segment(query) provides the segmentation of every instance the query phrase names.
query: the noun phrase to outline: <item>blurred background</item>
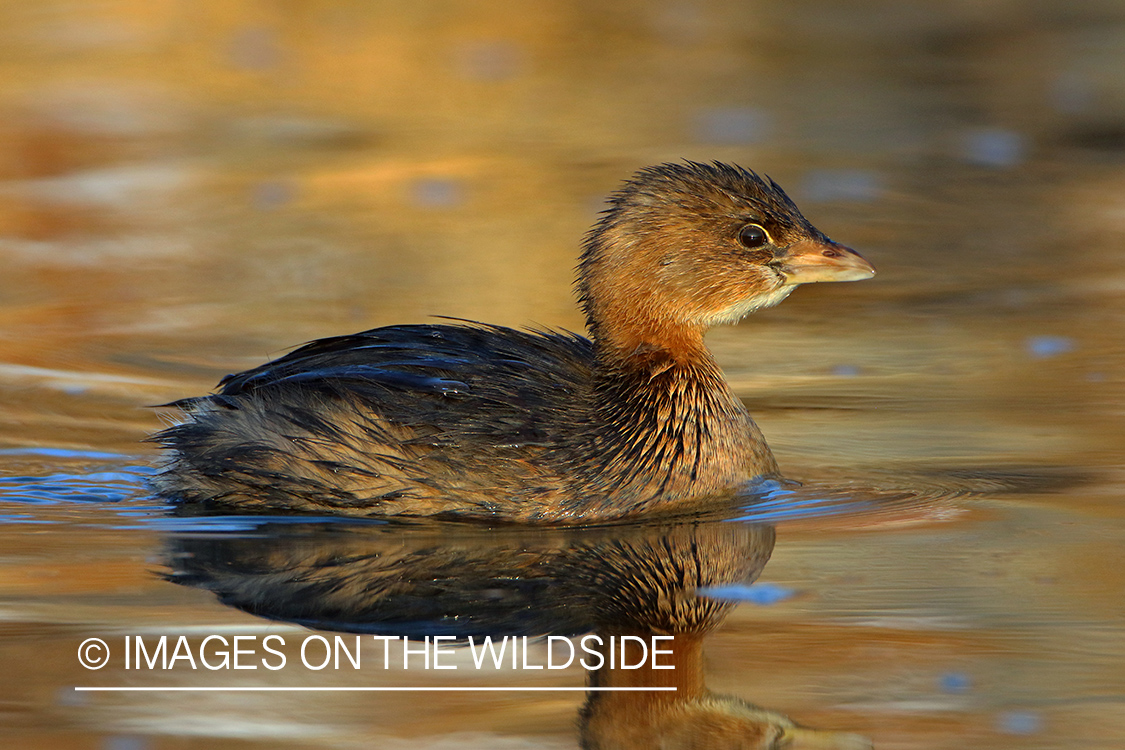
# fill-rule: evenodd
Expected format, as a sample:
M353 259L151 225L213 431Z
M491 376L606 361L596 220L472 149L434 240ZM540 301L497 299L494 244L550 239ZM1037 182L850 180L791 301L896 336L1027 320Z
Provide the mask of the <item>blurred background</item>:
M640 166L681 159L732 161L774 177L828 236L861 251L880 271L872 282L802 288L781 306L711 334L710 344L790 475L814 483L909 490L928 500L874 521L783 524L766 579L799 593L765 615L754 609L716 637L716 685L816 724L865 731L882 747L1110 747L1125 744L1122 519L1125 374L1125 8L1121 0L573 0L373 2L369 1L1 0L0 7L0 475L83 477L109 459L151 463L156 453L138 442L162 424L149 405L209 391L221 375L251 366L311 338L445 315L505 324L583 328L570 290L576 253L606 194ZM9 490L0 587L12 624L0 657L37 698L7 697L22 746L144 748L190 734L166 708L103 735L54 691L81 678L62 634L56 675L44 679L37 644L45 623L137 622L250 621L157 581L148 556L156 531L113 532L114 519L28 490L25 482ZM448 701L450 731L493 732L487 741L569 746L574 700L480 705L461 698ZM372 735L363 708L333 718L332 747ZM379 731L415 742L433 726L399 708ZM242 713L214 735L257 737ZM94 596L109 610L74 608ZM85 734L56 733L73 720Z

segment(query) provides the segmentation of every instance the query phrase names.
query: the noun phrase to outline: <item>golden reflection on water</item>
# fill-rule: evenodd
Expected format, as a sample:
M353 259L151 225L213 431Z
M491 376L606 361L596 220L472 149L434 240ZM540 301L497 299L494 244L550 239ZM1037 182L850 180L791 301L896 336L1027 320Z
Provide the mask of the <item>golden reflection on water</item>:
M604 193L640 165L682 158L731 160L773 175L828 235L862 250L881 271L871 283L801 290L778 308L712 334L710 342L790 475L823 487L914 491L928 499L900 512L784 520L767 578L794 594L776 605L738 607L708 643L711 689L760 701L813 726L857 728L883 748L1122 745L1121 493L1125 255L1125 12L1114 2L971 3L575 2L388 4L119 2L0 4L0 448L61 448L152 457L137 441L159 424L144 406L207 391L219 377L314 337L443 314L502 323L582 327L569 290L575 253ZM153 556L163 543L135 489L123 507L56 501L114 484L80 477L107 469L103 458L0 454L1 470L18 490L2 503L0 597L5 623L0 669L19 678L0 690L14 742L47 748L138 740L147 748L201 735L199 746L353 746L381 740L461 746L573 747L574 699L438 697L424 713L408 698L284 704L286 717L249 697L208 730L177 721L181 700L75 702L66 687L88 679L71 657L82 636L140 628L262 627L259 621L153 578Z
M705 587L751 584L773 551L772 527L724 523L713 524L592 530L475 530L464 527L324 527L291 525L249 535L173 535L166 554L173 582L213 591L225 604L262 616L324 629L411 639L414 657L402 656L403 672L394 679L418 682L419 653L431 665L427 636L461 641L459 654L445 640L445 670L468 666L466 649L475 657L483 639L503 644L491 650L498 674L505 671L510 639L551 637L557 649L523 643L522 664L541 670L553 664L587 664L586 683L597 688L633 686L674 688L669 694L590 694L579 714L585 743L592 747L652 747L660 736L716 735L777 736L793 731L791 722L779 715L743 710L743 703L714 696L706 689L700 641L721 622L732 604L696 593ZM385 643L382 663L398 665L403 646ZM570 673L540 672L559 684L574 676ZM474 677L498 677L488 668Z

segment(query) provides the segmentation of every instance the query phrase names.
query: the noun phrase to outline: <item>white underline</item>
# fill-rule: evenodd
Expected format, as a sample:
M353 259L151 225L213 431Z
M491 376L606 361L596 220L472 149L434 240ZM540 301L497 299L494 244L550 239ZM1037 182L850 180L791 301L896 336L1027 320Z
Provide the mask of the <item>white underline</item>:
M510 687L425 687L417 686L395 687L273 687L266 686L256 687L145 687L123 686L100 687L76 686L74 691L123 692L212 692L225 691L248 692L300 692L304 691L325 692L379 692L412 691L451 692L469 691L490 692L571 691L594 692L623 691L677 691L676 687Z

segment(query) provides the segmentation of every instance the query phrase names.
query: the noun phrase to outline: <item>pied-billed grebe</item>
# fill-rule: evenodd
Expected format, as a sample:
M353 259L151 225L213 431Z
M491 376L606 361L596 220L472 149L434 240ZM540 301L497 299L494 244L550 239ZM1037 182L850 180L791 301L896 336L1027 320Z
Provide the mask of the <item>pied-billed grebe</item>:
M572 523L606 521L662 510L683 510L694 500L723 493L751 479L779 472L772 453L744 406L730 390L703 339L706 329L778 303L802 283L869 279L875 270L855 252L834 242L811 225L776 183L736 166L688 162L644 168L609 199L609 207L586 238L576 282L591 338L560 332L528 332L478 324L394 326L315 341L261 367L224 378L217 394L177 402L186 419L152 438L169 450L168 465L155 481L159 490L182 501L214 503L247 510L290 510L376 516L454 517L523 522Z

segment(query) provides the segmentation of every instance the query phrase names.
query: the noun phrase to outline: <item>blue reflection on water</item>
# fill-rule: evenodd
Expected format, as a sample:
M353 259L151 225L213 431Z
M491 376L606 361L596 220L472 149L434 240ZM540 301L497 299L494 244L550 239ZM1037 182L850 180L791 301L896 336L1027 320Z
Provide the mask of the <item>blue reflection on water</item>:
M839 491L828 491L802 487L796 483L770 479L757 481L745 487L742 494L746 498L741 507L742 513L730 521L773 522L803 518L823 517L870 510L877 507L882 502L905 498L905 495L884 497L866 496Z
M1022 710L1004 712L997 717L998 730L1008 734L1027 735L1039 732L1042 727L1042 719L1039 712Z
M65 502L89 502L114 503L135 497L144 487L144 477L152 473L152 469L148 467L130 467L116 471L98 471L86 473L56 473L45 476L17 476L0 478L0 500L4 501L37 504Z
M943 692L951 694L960 694L968 692L971 688L972 684L971 678L966 673L960 672L949 672L940 676L939 681L939 686Z
M983 166L997 168L1005 168L1017 166L1025 159L1027 149L1025 137L1020 133L999 128L985 128L966 133L963 144L963 155L968 162Z
M806 199L813 202L840 201L863 202L871 202L879 199L885 190L880 174L870 170L854 169L815 169L806 174L801 187Z
M746 602L762 606L769 606L792 598L797 593L793 589L769 582L763 582L750 585L742 584L729 584L698 589L699 593L712 598L731 601Z
M231 533L254 534L267 525L325 523L359 525L384 525L386 520L333 516L298 515L294 516L259 515L168 515L175 504L152 494L146 480L159 470L149 465L135 465L135 457L103 452L34 447L26 448L0 449L0 456L42 456L50 458L105 462L88 470L59 471L41 476L24 475L0 477L0 506L10 512L0 513L0 524L52 524L75 521L72 517L43 517L31 509L37 506L101 505L112 512L109 518L83 519L110 528L147 528L180 533Z
M234 533L249 535L259 532L267 536L275 532L260 532L266 526L274 528L280 525L291 525L307 527L331 524L335 527L350 526L387 526L390 522L384 519L341 516L295 515L257 515L249 516L227 515L176 516L163 515L147 518L146 527L179 534Z
M831 371L834 376L841 377L855 377L861 374L860 367L853 365L841 364L833 367Z
M30 509L37 506L98 505L112 509L112 516L131 528L139 525L177 531L224 532L251 532L267 523L345 523L386 524L388 520L333 516L219 515L209 514L172 516L167 512L176 505L173 501L154 495L147 481L160 469L137 463L137 456L59 448L31 447L0 449L0 456L44 457L58 460L52 473L37 476L22 474L0 478L0 523L54 523L64 519L45 517ZM868 512L905 500L917 500L912 493L884 493L860 490L807 487L787 480L768 479L748 483L738 495L733 517L727 516L727 521L765 523ZM779 593L759 589L750 594L739 594L741 599L767 604L766 599ZM81 462L68 467L67 461Z
M41 456L71 459L105 460L109 461L114 460L130 460L131 457L123 454L45 447L27 447L25 448L14 448L0 449L0 456Z
M744 145L762 142L767 139L772 128L772 118L767 111L753 107L718 107L699 111L695 125L695 134L698 139L707 143L734 145Z
M252 191L251 202L256 209L266 211L278 209L292 202L297 192L291 183L280 181L265 181L255 186Z
M1030 337L1025 341L1025 347L1028 353L1035 359L1044 359L1049 358L1070 352L1075 348L1074 340L1069 337L1063 336L1042 335Z
M150 516L165 506L161 503L152 503L145 482L156 470L148 465L136 465L136 457L105 452L46 447L0 448L0 457L56 459L53 472L39 476L23 474L0 477L0 506L6 511L0 515L0 524L42 524L59 522L61 518L44 516L42 511L31 510L36 507L55 506L97 505L113 508L115 516ZM142 507L137 500L149 500Z
M464 202L464 192L461 186L456 180L448 178L427 178L419 180L412 185L411 195L413 202L417 205L427 208L453 208Z

